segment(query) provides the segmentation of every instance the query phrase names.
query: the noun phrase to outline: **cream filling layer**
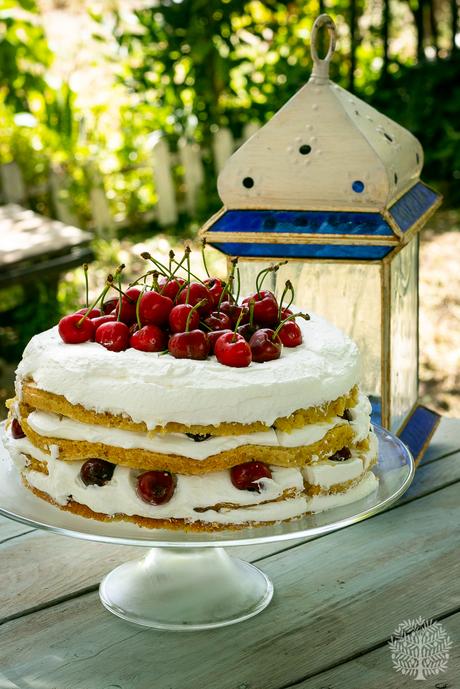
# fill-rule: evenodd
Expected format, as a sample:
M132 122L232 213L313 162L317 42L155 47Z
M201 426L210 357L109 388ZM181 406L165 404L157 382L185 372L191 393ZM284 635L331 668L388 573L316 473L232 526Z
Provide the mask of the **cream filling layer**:
M262 432L230 436L213 436L202 442L196 442L184 434L177 433L149 435L145 433L124 430L79 422L56 414L39 411L32 411L26 419L33 431L42 436L103 444L128 449L142 449L154 452L178 455L196 460L202 460L219 453L247 445L260 445L270 447L293 447L308 446L321 440L331 428L348 423L337 416L330 421L307 425L288 433L272 429ZM369 412L361 400L364 396L360 395L359 409L356 413L352 424L360 439L364 428L369 429Z
M327 460L308 465L302 468L302 473L307 483L320 487L324 490L330 489L332 486L350 481L356 479L364 473L375 459L378 452L378 439L372 431L369 435L369 449L365 451L353 450L351 458L344 461L331 461Z
M364 497L374 491L377 486L377 478L369 471L358 484L347 491L333 495L324 494L308 497L302 493L303 487L302 473L299 469L272 467L272 478L260 480L261 492L239 491L230 481L229 472L214 472L201 476L178 476L175 493L170 501L164 505L154 506L147 504L137 496L135 485L138 472L124 467L116 467L112 480L104 486L85 486L81 480L79 474L82 462L62 462L56 458L56 450L47 455L36 448L26 439L15 440L7 433L3 442L20 470L25 468L26 454L48 463L48 475L36 471L26 470L27 479L31 486L46 493L58 504L65 505L71 497L75 501L88 507L94 511L110 515L121 514L162 519L176 518L191 521L225 524L241 524L253 521L276 521L296 517L309 512L317 512L347 504ZM235 509L223 508L218 511L211 509L197 513L194 508L211 506L219 503L233 503L239 506ZM295 497L273 503L286 489L293 489L298 493Z
M22 380L33 379L39 389L62 395L72 404L81 404L90 410L130 416L135 422L145 422L149 429L171 422L212 425L228 422L249 423L261 421L270 427L277 418L287 416L298 410L320 405L348 393L361 377L357 345L331 324L311 312L309 321L300 320L298 324L302 331L303 343L294 349L284 348L280 359L261 364L254 362L247 368L234 368L221 365L213 356L203 361L180 359L130 349L120 352L110 352L98 344L90 342L72 345L64 344L55 328L33 337L25 350L17 371L17 392L20 397Z

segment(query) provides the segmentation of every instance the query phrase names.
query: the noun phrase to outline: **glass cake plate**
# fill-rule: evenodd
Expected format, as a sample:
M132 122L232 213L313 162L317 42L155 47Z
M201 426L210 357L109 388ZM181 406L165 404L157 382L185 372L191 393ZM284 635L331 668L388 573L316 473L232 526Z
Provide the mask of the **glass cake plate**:
M379 479L378 489L370 495L351 504L288 522L262 527L255 527L206 533L175 530L153 530L122 522L99 522L66 512L38 498L22 485L18 472L0 440L0 514L28 525L72 537L122 545L135 545L149 548L147 555L141 559L123 564L107 574L100 584L100 597L104 606L114 614L133 623L164 630L198 630L230 625L247 619L262 611L270 602L273 594L273 585L267 576L253 565L228 555L224 548L309 538L327 533L363 520L389 507L407 490L413 478L415 468L411 453L398 438L378 426L373 426L379 440L379 463L372 469Z

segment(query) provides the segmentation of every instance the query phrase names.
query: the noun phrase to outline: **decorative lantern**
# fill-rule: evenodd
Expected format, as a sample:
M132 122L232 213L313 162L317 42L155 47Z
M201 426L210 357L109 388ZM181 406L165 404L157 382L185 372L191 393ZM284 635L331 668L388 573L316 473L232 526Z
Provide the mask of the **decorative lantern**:
M288 257L289 263L271 275L271 288L279 297L288 278L295 288L297 308L315 311L335 323L358 343L363 357L363 389L372 399L374 421L401 435L416 456L421 456L440 418L418 404L418 232L440 203L442 197L419 180L424 158L421 145L411 133L328 79L329 65L335 47L336 31L332 18L323 14L316 19L311 36L311 51L314 65L310 80L276 114L229 158L218 179L218 191L225 206L203 226L202 234L209 243L231 257L238 256L243 290L249 291L258 272L272 262ZM319 28L328 28L330 42L327 55L320 60L316 47Z

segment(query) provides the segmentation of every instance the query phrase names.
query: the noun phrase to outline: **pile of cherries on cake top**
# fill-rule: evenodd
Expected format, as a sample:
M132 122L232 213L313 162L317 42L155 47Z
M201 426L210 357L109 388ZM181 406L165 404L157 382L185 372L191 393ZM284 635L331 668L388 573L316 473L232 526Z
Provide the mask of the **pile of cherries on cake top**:
M168 353L176 358L202 360L213 354L221 364L233 367L248 367L252 361L261 363L280 358L283 346L293 349L302 343L301 329L295 321L296 316L309 320L308 314L293 313L289 308L295 298L291 283L287 281L280 303L271 291L262 288L264 280L269 273L278 270L281 263L270 266L258 273L254 293L239 301L239 270L236 259L232 259L232 268L227 282L210 276L207 269L203 244L202 253L208 278L202 281L190 273L190 248L186 247L182 261L176 260L174 252L170 252L168 268L146 252L142 254L143 258L153 263L154 269L148 271L125 290L121 289L121 273L125 266L120 266L113 276L109 275L103 290L93 304L88 306L87 266L85 266L87 306L61 319L58 327L60 336L65 343L72 344L94 341L111 351L118 352L131 348L146 352ZM107 298L108 290L115 290L118 296ZM181 267L186 277L176 275Z

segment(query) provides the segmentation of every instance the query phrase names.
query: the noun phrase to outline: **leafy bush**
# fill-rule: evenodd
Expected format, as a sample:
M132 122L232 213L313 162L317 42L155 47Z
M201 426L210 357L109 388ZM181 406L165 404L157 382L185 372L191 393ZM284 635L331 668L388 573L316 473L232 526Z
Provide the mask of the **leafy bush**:
M448 203L459 206L460 200L460 52L456 51L447 58L439 58L433 61L426 61L410 66L398 64L369 99L372 105L407 128L421 141L425 156L424 177L443 190Z

